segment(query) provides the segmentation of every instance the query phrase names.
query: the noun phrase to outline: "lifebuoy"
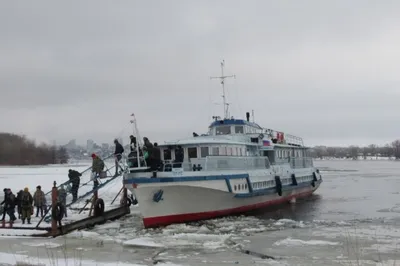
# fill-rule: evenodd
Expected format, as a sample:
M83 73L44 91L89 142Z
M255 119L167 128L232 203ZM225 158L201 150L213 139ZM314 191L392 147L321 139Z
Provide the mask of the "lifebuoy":
M297 186L298 184L296 179L295 174L293 174L291 175L292 181L292 185Z
M55 206L52 209L52 219L57 220L55 221L60 222L64 216L65 210L64 206L59 202L57 202Z
M103 199L100 198L96 200L94 208L94 216L99 216L103 215L105 207L105 205Z
M279 196L282 196L282 184L279 176L275 176L276 188L276 190Z

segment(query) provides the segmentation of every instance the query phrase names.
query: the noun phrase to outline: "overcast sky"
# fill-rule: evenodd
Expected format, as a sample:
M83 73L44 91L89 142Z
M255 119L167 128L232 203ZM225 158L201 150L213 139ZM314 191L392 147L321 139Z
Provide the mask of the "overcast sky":
M220 61L225 58L227 74L236 74L236 78L225 82L232 116L245 118L245 112L254 109L256 122L263 126L302 136L308 145L384 144L400 137L400 1L231 1L172 1L95 1L2 1L0 12L0 131L22 133L37 140L63 144L72 138L83 144L90 138L98 142L110 142L116 137L127 138L131 132L130 113L135 112L141 134L159 142L205 132L214 115L223 115L220 83L208 77L220 75Z

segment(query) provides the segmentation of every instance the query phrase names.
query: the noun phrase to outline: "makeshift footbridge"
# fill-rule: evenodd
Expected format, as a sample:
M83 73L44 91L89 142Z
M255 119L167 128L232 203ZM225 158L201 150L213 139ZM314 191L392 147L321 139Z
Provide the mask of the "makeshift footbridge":
M107 190L107 187L122 175L128 168L120 170L116 175L112 175L111 171L115 166L109 168L105 164L105 171L102 173L101 178L97 178L99 184L95 184L90 174L88 180L82 181L85 172L91 172L92 166L82 172L81 182L78 191L85 190L74 202L71 200L64 205L58 201L58 192L61 186L69 186L70 180L57 185L54 180L52 190L44 194L48 203L51 202L51 206L46 210L43 216L36 225L32 224L26 225L15 223L4 223L0 224L0 229L5 229L26 230L26 234L22 233L22 235L38 236L40 237L47 236L51 236L55 237L61 235L66 234L72 231L91 227L95 225L104 223L108 220L114 220L130 213L130 207L134 199L129 197L127 189L122 186L118 193L112 201L110 205L114 203L120 194L121 196L119 207L112 208L105 210L106 205L103 199L98 197L99 190ZM63 217L66 211L69 216L78 219L71 219ZM66 190L68 200L68 195L72 195L71 189ZM89 215L83 215L85 210L89 210ZM113 154L104 158L103 160L113 157ZM83 206L79 206L79 203L83 204ZM91 204L89 209L86 207ZM89 186L93 187L86 189Z

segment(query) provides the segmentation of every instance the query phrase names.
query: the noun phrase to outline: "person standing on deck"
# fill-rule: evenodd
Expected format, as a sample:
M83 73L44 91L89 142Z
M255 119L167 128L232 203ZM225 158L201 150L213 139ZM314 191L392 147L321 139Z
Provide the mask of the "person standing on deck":
M156 170L160 170L162 168L161 151L159 147L158 148L158 143L155 142L153 146L153 154L154 162L154 166Z
M99 184L98 180L97 179L102 171L103 171L105 165L103 160L100 159L97 155L93 153L92 156L92 177L94 184L94 188L98 186Z
M36 217L40 216L39 215L39 210L41 214L41 217L43 217L43 212L46 205L46 201L44 193L41 189L41 187L40 185L36 187L36 190L33 197L34 201L34 205L36 208Z
M123 146L119 143L117 139L115 139L114 142L115 146L115 150L114 154L115 158L115 173L114 177L118 176L118 168L120 167L123 172L123 168L119 165L119 161L121 160L124 150Z
M136 141L136 137L135 137L132 135L130 135L130 151L132 152L136 151L136 147L137 143Z
M77 200L78 190L79 190L80 178L82 175L82 174L75 170L69 169L69 171L68 176L70 181L72 185L71 187L71 191L73 198L72 202Z
M63 185L62 184L58 190L58 202L60 202L63 207L64 211L64 216L67 217L66 201L67 195L66 190L65 190Z
M27 219L27 223L30 224L32 223L30 221L31 219L33 199L33 198L29 191L28 187L25 187L21 195L21 202L22 220L22 224L25 224L25 220Z
M175 149L175 160L176 166L180 166L181 168L181 164L184 160L184 151L182 147L181 146L177 146Z
M152 143L151 143L147 137L144 137L143 139L144 143L143 148L148 154L147 158L144 158L146 162L147 167L153 168L154 166L154 147Z

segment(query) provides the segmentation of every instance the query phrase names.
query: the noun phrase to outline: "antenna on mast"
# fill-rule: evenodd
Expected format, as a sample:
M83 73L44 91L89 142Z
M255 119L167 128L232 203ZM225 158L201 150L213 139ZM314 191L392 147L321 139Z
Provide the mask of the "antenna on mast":
M221 81L223 95L222 93L223 102L224 114L224 119L230 118L229 117L229 103L226 102L225 90L224 83L225 78L229 78L233 77L233 78L237 77L235 75L225 76L224 75L224 66L225 62L226 61L222 60L221 65L221 76L219 77L210 77L210 79L220 79Z

